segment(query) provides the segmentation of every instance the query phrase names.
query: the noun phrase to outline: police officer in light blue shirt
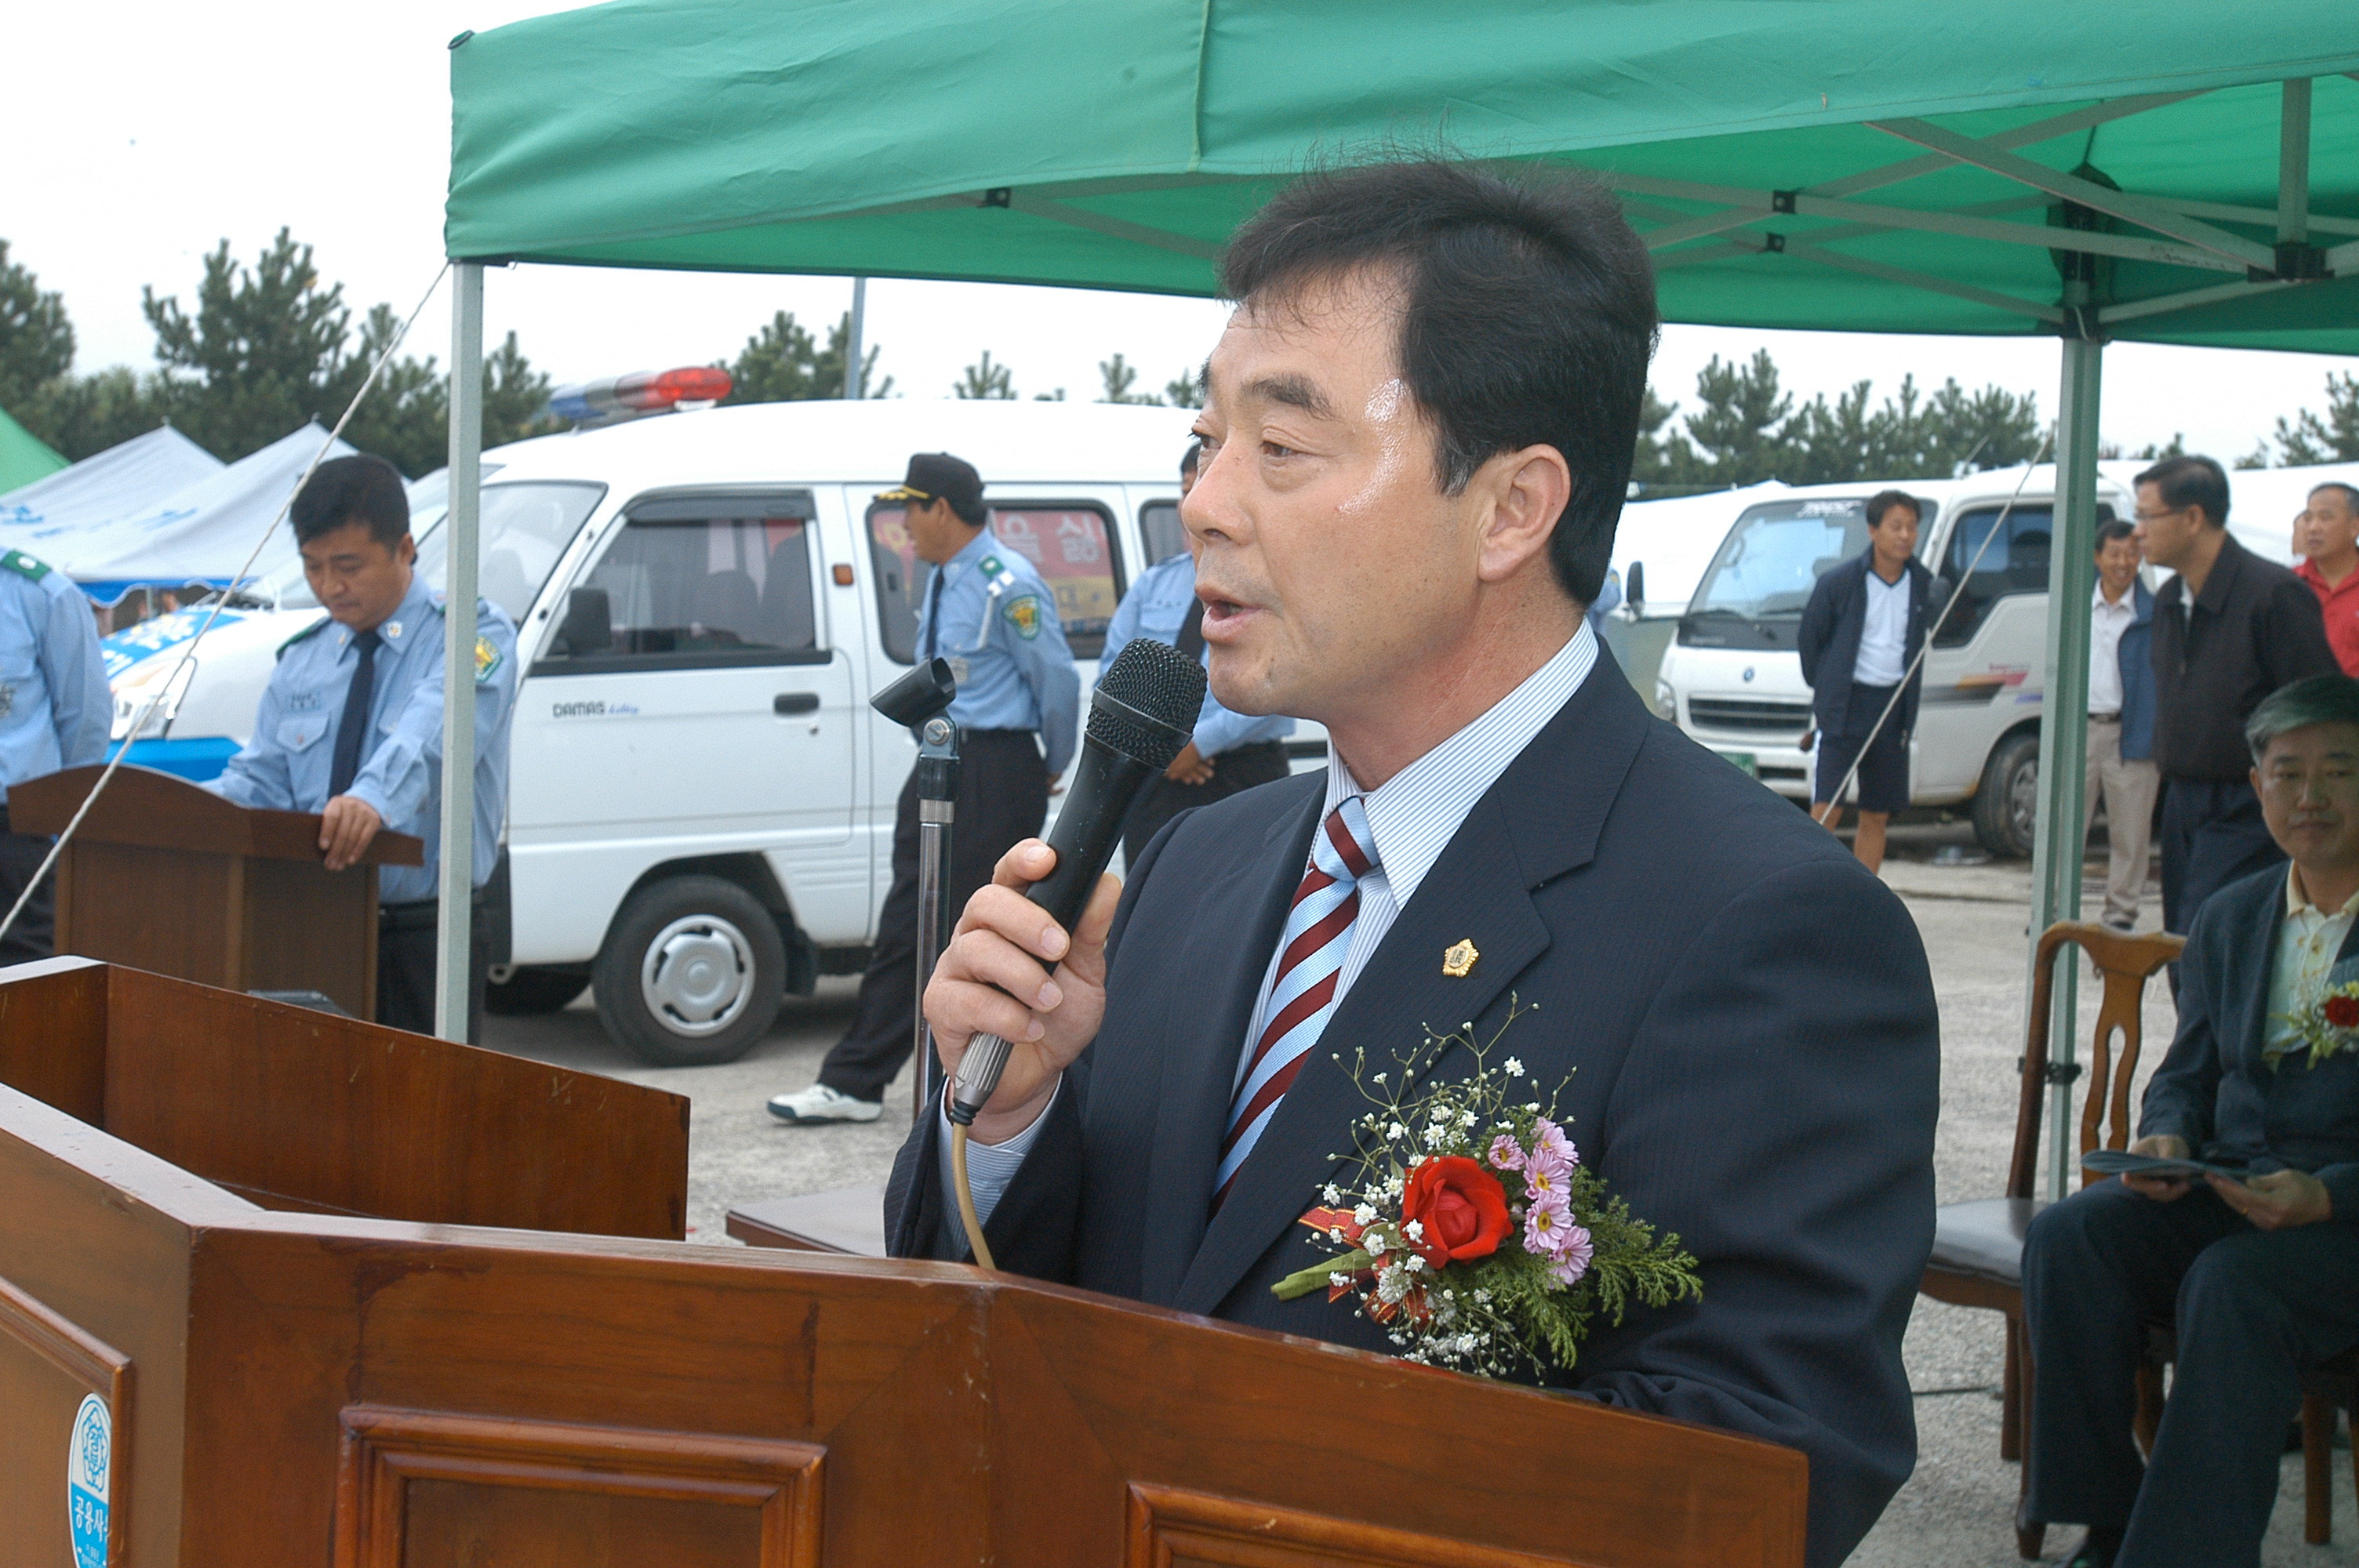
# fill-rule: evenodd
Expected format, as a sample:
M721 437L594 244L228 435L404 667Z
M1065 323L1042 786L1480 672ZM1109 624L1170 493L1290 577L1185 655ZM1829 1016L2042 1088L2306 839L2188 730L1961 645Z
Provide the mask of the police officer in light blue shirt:
M444 617L440 596L417 576L406 492L398 472L380 458L358 456L323 462L295 499L289 514L309 582L329 615L286 643L257 711L251 740L211 787L240 805L321 814L321 847L329 871L342 871L359 860L380 829L416 835L426 842L422 867L381 867L377 1022L420 1033L431 1033L434 1015L444 680ZM509 734L516 681L515 628L496 605L477 601L473 881L479 893L494 871L506 799ZM473 922L475 943L468 1039L477 1039L488 950L481 916Z
M1051 783L1069 764L1078 742L1079 681L1049 587L1031 562L995 537L989 527L980 476L973 466L946 453L913 455L903 484L877 497L882 504L900 503L919 557L930 565L916 629L915 657L947 659L959 688L948 714L960 725L962 766L951 857L942 896L956 910L986 881L1005 851L1041 830ZM912 1050L916 1015L918 800L914 769L900 795L894 843L894 873L852 1028L830 1053L813 1086L770 1099L771 1114L794 1124L876 1119L885 1091Z
M1124 825L1125 863L1133 863L1160 827L1182 812L1286 776L1290 767L1283 741L1295 730L1294 719L1281 716L1252 717L1227 710L1208 689L1191 741L1162 774L1142 787ZM1142 635L1170 644L1203 663L1207 657L1201 627L1204 606L1195 594L1195 562L1192 550L1183 550L1149 568L1133 582L1111 621L1101 656L1100 670L1109 668L1125 645ZM1194 483L1202 445L1191 442L1180 463L1182 500Z
M8 829L5 788L67 768L103 762L112 718L112 702L91 605L67 577L22 551L0 551L0 917L13 908L50 849L51 838ZM26 962L51 956L54 932L54 880L44 882L0 942L0 965Z

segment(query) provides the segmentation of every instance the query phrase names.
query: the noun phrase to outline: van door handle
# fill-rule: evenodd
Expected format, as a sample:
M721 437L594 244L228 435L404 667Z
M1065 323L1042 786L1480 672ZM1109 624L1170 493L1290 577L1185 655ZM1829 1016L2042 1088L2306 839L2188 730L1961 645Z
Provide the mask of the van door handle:
M821 697L817 693L801 692L778 694L774 697L773 713L781 716L792 716L816 712L821 708Z

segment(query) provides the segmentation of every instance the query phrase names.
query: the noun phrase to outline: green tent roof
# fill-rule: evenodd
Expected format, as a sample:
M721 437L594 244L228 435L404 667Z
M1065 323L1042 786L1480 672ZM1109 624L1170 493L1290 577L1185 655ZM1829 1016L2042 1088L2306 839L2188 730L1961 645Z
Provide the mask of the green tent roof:
M1438 10L1420 0L627 0L463 37L452 52L453 151L446 238L451 255L615 265L965 278L1209 295L1221 241L1293 171L1399 147L1582 164L1606 176L1656 250L1668 319L1745 326L2004 334L2058 333L2066 322L2048 229L2077 212L2071 243L2094 257L2095 331L2104 337L2359 353L2359 34L2347 0L2058 3L2054 0L1495 0ZM2296 239L2278 246L2283 190Z
M26 430L4 409L0 409L0 495L69 467L68 460Z

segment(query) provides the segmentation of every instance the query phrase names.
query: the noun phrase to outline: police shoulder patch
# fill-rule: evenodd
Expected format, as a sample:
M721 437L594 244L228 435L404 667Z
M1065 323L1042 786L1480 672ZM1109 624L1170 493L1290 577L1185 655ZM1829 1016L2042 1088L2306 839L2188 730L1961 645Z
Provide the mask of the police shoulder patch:
M474 667L476 683L481 684L489 679L502 663L502 656L487 637L478 636L474 648Z
M1038 595L1027 593L1009 601L1005 610L1006 616L1019 636L1027 641L1036 639L1039 633L1041 623L1041 610Z
M16 549L9 549L0 555L0 567L35 582L39 582L50 574L52 568L34 557Z
M292 635L280 643L274 657L282 659L290 649L321 633L332 622L332 617L322 617Z

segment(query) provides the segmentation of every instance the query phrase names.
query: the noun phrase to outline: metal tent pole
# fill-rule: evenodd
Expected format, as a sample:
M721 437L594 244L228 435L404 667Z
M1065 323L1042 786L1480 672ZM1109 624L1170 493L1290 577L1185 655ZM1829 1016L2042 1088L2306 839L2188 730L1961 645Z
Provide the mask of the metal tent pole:
M865 276L855 276L846 339L846 354L842 396L846 400L855 400L862 396L862 369L864 355Z
M2040 795L2035 839L2029 939L2035 955L2039 935L2054 922L2079 919L2083 855L2088 676L2093 595L2102 343L2089 335L2071 335L2063 340L2056 497L2051 531L2046 672L2038 776ZM2049 1032L2049 1198L2063 1198L2074 1166L2071 1123L2072 1083L2076 1076L2077 949L2067 946L2057 956Z
M446 1040L465 1041L470 1019L473 860L476 605L483 397L483 265L461 261L454 267L449 441L449 506L444 526L446 542L444 711L435 1033Z

